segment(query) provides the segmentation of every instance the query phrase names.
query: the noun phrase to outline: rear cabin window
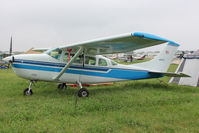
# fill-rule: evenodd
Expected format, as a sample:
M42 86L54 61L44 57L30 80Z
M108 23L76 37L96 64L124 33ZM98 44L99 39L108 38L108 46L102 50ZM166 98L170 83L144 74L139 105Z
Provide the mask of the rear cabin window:
M111 62L111 63L113 66L118 65L116 62L112 61Z
M86 56L85 59L85 64L90 65L96 65L96 59L97 58L93 57Z
M101 66L107 66L107 64L106 60L102 59L99 59L98 65Z

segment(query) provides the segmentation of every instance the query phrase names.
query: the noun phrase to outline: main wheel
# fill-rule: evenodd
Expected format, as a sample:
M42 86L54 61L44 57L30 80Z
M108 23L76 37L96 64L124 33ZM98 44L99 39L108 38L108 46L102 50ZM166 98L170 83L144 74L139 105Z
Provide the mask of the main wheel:
M32 90L29 91L29 88L26 88L24 91L24 95L28 96L33 94Z
M66 83L63 83L58 85L58 89L63 90L61 89L67 88L67 87Z
M81 97L88 97L89 95L89 91L85 88L81 88L78 92L78 96Z

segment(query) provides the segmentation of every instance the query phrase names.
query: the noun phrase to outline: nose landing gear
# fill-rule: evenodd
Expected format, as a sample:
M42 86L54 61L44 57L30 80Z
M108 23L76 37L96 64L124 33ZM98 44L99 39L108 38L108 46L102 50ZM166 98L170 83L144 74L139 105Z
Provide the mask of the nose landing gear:
M24 90L24 95L27 96L34 94L33 93L31 87L34 81L32 80L31 79L29 86L29 87Z

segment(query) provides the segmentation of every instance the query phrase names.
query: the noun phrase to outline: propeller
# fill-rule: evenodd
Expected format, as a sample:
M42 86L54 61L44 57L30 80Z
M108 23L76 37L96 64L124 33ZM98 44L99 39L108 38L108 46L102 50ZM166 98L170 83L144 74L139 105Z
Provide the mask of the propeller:
M4 61L8 63L8 68L10 63L11 65L13 63L15 59L14 60L14 56L12 56L12 35L10 41L10 46L9 55L11 55L3 59Z
M13 63L15 59L14 60L14 56L12 56L12 37L11 35L10 44L10 52L9 50L10 54L11 58L12 57L10 61L8 61L12 64Z
M10 44L10 52L9 50L10 53L10 57L12 54L12 37L11 35Z

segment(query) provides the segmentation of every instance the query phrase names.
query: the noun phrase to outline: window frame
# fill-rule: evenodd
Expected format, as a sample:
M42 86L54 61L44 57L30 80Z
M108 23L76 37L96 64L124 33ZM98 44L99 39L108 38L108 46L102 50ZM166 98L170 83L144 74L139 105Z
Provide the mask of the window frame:
M98 66L106 67L110 66L108 64L108 61L106 59L102 58L98 58ZM100 65L100 60L104 60L106 63L106 65Z
M85 55L84 64L85 65L92 66L96 66L97 64L97 60L96 56L91 56ZM90 62L86 63L87 59L86 61L87 58L94 58L95 62L95 64L94 65L90 64L88 63Z

